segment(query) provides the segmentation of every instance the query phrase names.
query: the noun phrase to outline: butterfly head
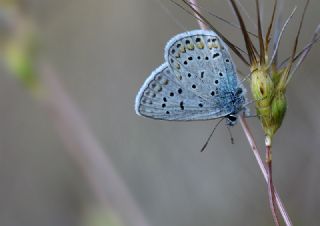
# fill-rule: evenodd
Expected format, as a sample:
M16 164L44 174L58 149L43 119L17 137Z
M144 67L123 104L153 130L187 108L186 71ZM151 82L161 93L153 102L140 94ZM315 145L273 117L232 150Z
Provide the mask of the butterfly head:
M237 122L237 115L235 114L230 114L226 116L226 124L229 126L234 126Z

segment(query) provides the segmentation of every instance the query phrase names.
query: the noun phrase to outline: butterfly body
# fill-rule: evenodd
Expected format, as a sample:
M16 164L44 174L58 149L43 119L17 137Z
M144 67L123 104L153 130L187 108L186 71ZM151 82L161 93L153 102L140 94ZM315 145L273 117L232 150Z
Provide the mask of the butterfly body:
M236 116L244 107L246 100L244 94L245 89L241 86L236 74L236 70L226 46L223 42L213 31L196 30L177 35L168 42L165 48L165 63L152 72L141 88L136 98L135 107L136 113L153 119L186 121L193 120L206 120L226 117L228 125L234 125L236 121Z

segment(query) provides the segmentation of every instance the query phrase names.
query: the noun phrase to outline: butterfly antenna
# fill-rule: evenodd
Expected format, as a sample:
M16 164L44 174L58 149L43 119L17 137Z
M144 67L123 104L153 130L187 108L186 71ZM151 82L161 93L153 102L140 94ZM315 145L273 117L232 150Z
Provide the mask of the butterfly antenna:
M216 129L219 125L224 119L225 118L221 118L218 122L214 127L212 131L207 139L205 143L201 149L200 152L203 152L206 148L215 131Z
M227 129L230 137L231 143L232 144L234 144L234 139L231 132L230 126L227 126Z

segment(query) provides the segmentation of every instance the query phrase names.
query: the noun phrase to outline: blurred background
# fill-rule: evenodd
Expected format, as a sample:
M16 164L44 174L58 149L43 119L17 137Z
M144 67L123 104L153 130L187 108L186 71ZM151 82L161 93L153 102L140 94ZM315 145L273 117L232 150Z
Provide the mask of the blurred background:
M163 62L163 49L167 41L177 33L198 28L194 18L168 1L133 0L68 0L26 0L21 3L22 21L30 21L36 28L41 55L49 62L60 82L81 113L88 126L98 141L117 174L123 181L136 206L149 224L155 226L272 225L272 217L269 209L266 185L239 124L231 129L236 143L232 145L226 127L220 126L204 153L199 152L215 121L193 122L169 122L153 120L137 116L134 111L134 99L140 87L151 71ZM83 168L87 162L74 160L78 153L67 151L69 147L78 150L63 138L63 128L56 126L55 112L18 79L8 72L2 64L0 73L0 226L63 226L126 225L120 220L110 220L104 206L99 204L99 197L92 188L90 177ZM319 68L320 46L316 45L290 84L288 90L288 110L285 120L274 141L273 150L274 182L295 225L319 225L320 197L320 133ZM297 12L285 33L280 48L280 55L282 59L290 54L305 1L286 0L283 14L284 20L290 13L295 5L299 6ZM310 1L301 35L299 49L309 42L319 21L320 1ZM233 22L237 22L227 1L200 0L200 6ZM244 48L241 32L212 17L207 18L231 40ZM263 134L257 119L252 118L249 122L258 144L263 147ZM265 26L269 21L272 10L272 1L263 1L263 14ZM253 0L242 0L242 4L255 19L255 6ZM235 55L234 60L241 71L249 71ZM1 0L2 9L18 3ZM248 27L254 32L254 26L247 20ZM109 197L112 210L113 198Z

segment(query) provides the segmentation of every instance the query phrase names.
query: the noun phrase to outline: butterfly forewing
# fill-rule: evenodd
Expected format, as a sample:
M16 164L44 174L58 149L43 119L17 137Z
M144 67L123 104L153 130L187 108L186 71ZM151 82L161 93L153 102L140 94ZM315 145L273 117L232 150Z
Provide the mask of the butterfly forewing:
M210 31L197 30L180 34L171 39L168 43L165 49L165 60L169 63L170 67L179 81L188 89L207 100L214 105L219 104L222 100L227 101L229 94L233 91L232 80L236 81L236 74L234 70L230 55L225 45L222 41L214 32Z

